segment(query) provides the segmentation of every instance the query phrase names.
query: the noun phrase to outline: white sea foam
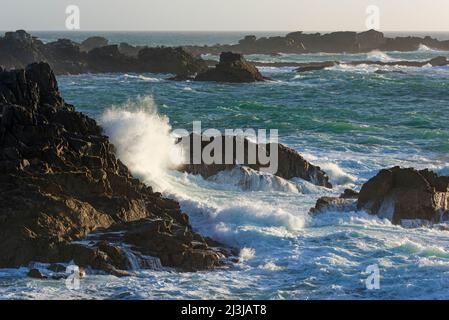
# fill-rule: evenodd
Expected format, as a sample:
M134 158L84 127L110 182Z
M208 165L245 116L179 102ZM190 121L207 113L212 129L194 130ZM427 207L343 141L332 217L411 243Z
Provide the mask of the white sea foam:
M146 96L134 102L129 102L123 106L110 108L105 111L100 120L101 125L117 149L118 155L122 161L130 167L133 173L142 178L156 184L160 189L165 189L164 177L169 169L179 164L181 160L181 154L179 149L175 145L175 141L170 135L170 127L168 118L164 117L158 115L156 106L152 96Z
M149 82L158 82L162 79L160 79L154 77L150 77L142 75L136 75L128 74L124 74L124 77L127 78L132 79L136 79Z
M234 169L220 172L216 175L209 178L209 180L217 183L224 184L246 191L277 191L299 193L299 186L289 181L271 174L260 172L247 167L236 167Z
M367 54L367 59L369 60L387 62L394 61L397 59L394 59L387 54L387 53L377 50L373 50Z
M352 185L357 181L356 177L344 171L338 164L334 163L327 162L325 163L320 164L321 169L325 171L329 177L332 184L337 185L341 185L345 186L348 185Z

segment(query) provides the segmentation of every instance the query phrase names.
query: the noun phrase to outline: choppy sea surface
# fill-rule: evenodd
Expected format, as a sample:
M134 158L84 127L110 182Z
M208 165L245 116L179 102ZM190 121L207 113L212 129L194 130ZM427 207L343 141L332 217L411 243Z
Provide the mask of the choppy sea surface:
M271 299L449 299L449 232L428 228L406 229L362 212L329 212L312 218L307 213L321 195L339 195L347 187L359 189L364 182L383 168L397 165L432 169L441 174L449 174L449 67L382 67L383 74L376 73L379 67L362 65L350 67L339 66L320 71L298 74L291 68L261 68L261 72L273 81L251 84L225 84L194 82L177 82L166 80L169 76L160 74L91 74L58 77L60 88L66 101L98 120L116 146L120 157L138 177L181 203L183 210L190 215L193 227L198 231L240 249L240 263L226 269L207 272L179 273L168 270L143 270L135 272L135 276L123 278L101 275L90 275L82 279L80 290L68 290L62 280L33 280L25 277L27 268L0 270L0 298L51 299L61 298L128 299L208 299L212 298ZM244 128L278 129L281 142L295 149L313 163L321 166L330 176L335 187L332 191L296 179L289 181L254 174L242 175L238 172L225 173L208 180L171 170L166 164L172 147L169 133L174 129L192 130L192 121L202 121L203 128L229 129ZM312 55L248 56L254 61L308 61L374 59L379 60L424 60L440 55L449 56L449 52L439 52L423 46L418 51L405 53L386 52L352 55L316 54ZM380 272L380 288L372 291L366 287L367 269L371 265L378 265Z

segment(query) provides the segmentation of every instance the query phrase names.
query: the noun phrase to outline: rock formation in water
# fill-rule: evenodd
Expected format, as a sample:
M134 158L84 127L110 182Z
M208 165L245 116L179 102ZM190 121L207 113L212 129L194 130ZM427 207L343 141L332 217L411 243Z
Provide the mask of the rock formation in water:
M85 40L81 42L80 46L80 50L83 51L88 52L92 50L92 49L99 48L106 46L110 43L109 42L106 38L97 36L92 36L94 37L90 37Z
M201 270L221 266L231 252L216 242L193 232L187 215L181 211L178 203L163 197L133 177L126 166L116 158L113 146L94 120L81 113L75 111L73 106L65 103L59 92L55 77L49 65L45 63L30 64L26 69L7 71L0 70L0 204L0 268L23 266L35 261L51 263L73 261L81 267L97 269L116 275L126 275L132 262L140 267L148 267L148 261L160 260L163 266L188 271ZM87 238L86 242L73 242ZM130 260L130 251L134 258Z
M277 160L278 164L276 172L272 174L285 179L300 178L319 186L323 186L327 188L332 188L329 178L324 171L310 163L294 150L287 147L281 144L274 143L270 144L256 144L241 136L228 136L208 137L203 135L191 134L186 141L179 142L184 150L188 153L188 164L183 165L178 169L181 171L200 175L206 179L222 171L231 170L237 166L245 166L258 171L266 169L270 165L264 161L260 161L259 154L264 154L273 161L271 148L276 148L278 153ZM197 161L194 160L195 150L200 155L207 151L213 144L216 138L221 139L221 157L217 156L218 160L211 164L206 164L203 157ZM238 148L240 148L243 159L237 158ZM199 141L200 151L194 149L196 141ZM214 157L216 150L209 150Z
M201 58L194 57L181 48L161 47L150 48L144 47L136 47L123 43L119 45L109 45L106 39L99 37L90 37L80 44L67 39L61 39L45 44L22 30L14 32L7 32L3 38L0 37L0 66L6 69L24 68L29 64L35 62L47 62L53 69L56 74L70 74L116 72L149 72L178 74L188 76L193 76L206 69L207 65Z
M195 55L208 54L218 54L225 51L230 51L243 54L251 54L304 53L316 53L320 52L333 53L358 53L369 52L374 50L387 51L414 51L419 49L421 45L440 50L449 50L449 40L441 41L428 36L424 37L397 37L393 38L385 37L383 33L374 30L370 30L365 32L335 32L324 34L318 33L308 34L300 31L290 33L285 36L264 37L258 38L252 35L247 36L234 45L219 44L211 46L185 46L185 49Z
M222 82L239 83L263 81L266 80L255 66L244 58L241 54L237 54L230 52L223 52L220 56L220 62L213 67L197 75L194 80L199 81L209 81Z
M363 185L358 198L358 208L389 219L395 224L400 224L404 220L425 220L435 223L442 221L446 217L449 212L449 177L441 177L429 170L416 170L412 168L405 168L394 167L394 168L382 170L378 174Z
M334 61L312 62L301 63L297 63L294 65L299 67L295 70L298 72L305 72L322 70L331 67L339 65L346 66L370 65L381 66L388 66L423 67L428 65L434 67L439 67L449 65L449 60L443 56L439 56L428 60L421 61L417 60L403 61L405 60L393 61L387 61L389 62L370 60L361 60L345 62Z
M344 211L363 210L371 214L388 219L394 224L413 225L412 221L424 221L433 224L445 221L449 218L449 177L441 176L427 169L423 170L418 170L411 168L394 167L394 168L381 170L378 174L363 185L359 194L349 190L339 197L322 197L317 202L315 207L309 213L314 214L329 211Z

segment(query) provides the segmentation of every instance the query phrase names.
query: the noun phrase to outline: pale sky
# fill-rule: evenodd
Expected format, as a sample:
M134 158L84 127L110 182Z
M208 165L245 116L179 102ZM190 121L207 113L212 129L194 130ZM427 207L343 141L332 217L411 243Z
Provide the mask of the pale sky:
M78 5L80 9L80 23L81 31L120 31L244 31L289 31L298 30L311 31L352 30L357 31L366 29L366 8L370 5L377 5L380 10L380 31L449 31L449 0L0 0L0 30L26 29L30 31L37 30L65 30L65 8L69 5Z

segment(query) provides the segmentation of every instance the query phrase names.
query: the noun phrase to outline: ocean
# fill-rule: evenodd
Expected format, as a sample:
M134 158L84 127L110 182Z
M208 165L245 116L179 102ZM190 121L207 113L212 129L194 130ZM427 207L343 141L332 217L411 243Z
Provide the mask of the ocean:
M103 275L89 275L81 281L80 290L68 290L63 281L30 279L25 276L28 269L0 269L0 297L34 299L78 298L99 299L411 299L449 299L449 232L424 227L407 229L363 212L328 212L312 218L307 213L321 195L337 196L346 188L358 188L381 169L398 165L406 167L429 168L443 175L449 175L449 67L384 67L360 65L356 66L337 66L324 70L300 74L288 67L261 67L261 72L273 80L267 82L250 84L229 84L169 81L166 74L90 74L57 77L64 99L100 122L117 148L118 155L136 176L166 195L179 201L184 211L189 214L194 230L240 249L240 262L229 268L206 272L180 273L169 270L137 270L134 276L122 278ZM296 179L280 181L269 176L231 172L206 180L200 177L174 171L167 167L166 160L172 148L170 134L173 129L192 129L192 121L201 121L203 129L278 129L280 140L326 171L335 187L330 190ZM246 58L259 61L391 60L422 60L449 54L422 47L416 52L373 52L366 54L319 54L267 56L255 55ZM117 33L109 38L136 44L207 44L221 42L233 43L245 34L177 33L170 37ZM367 267L377 264L380 274L380 289L368 290L365 281L369 275ZM54 39L67 34L46 33L46 39ZM388 72L375 73L379 68Z

